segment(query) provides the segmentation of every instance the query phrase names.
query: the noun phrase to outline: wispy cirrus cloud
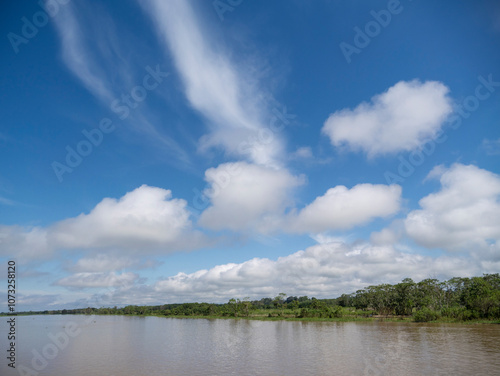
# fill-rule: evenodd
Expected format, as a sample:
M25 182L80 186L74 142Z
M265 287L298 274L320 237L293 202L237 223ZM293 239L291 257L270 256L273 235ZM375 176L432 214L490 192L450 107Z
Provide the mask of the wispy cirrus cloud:
M126 118L120 117L130 129L140 134L145 135L162 147L163 152L173 156L184 165L190 165L190 159L186 151L165 131L166 127L158 118L158 114L149 107L146 102L142 103L130 99L131 90L141 85L144 81L148 66L143 64L130 53L130 46L122 41L129 40L132 36L124 37L129 32L125 29L119 28L102 4L89 5L83 2L78 3L74 2L61 9L62 15L53 19L60 39L62 59L68 69L81 83L104 107L120 115L119 108L128 107ZM154 95L155 91L160 90L155 88L145 94L149 96ZM150 65L155 66L156 61L150 61ZM135 56L142 54L136 52Z
M500 138L496 140L484 139L483 140L481 146L487 155L494 156L500 155Z
M130 272L119 274L112 272L81 272L61 279L54 283L57 285L73 288L90 288L109 287L129 285L135 282L139 277L137 274Z
M5 205L11 206L16 204L15 201L5 198L0 196L0 204Z
M124 269L129 267L136 266L137 262L134 258L127 256L113 256L108 254L104 254L100 253L93 257L85 257L78 260L70 269L78 273L89 272L106 272Z
M206 118L211 128L211 133L200 139L200 148L204 149L215 146L222 146L226 153L233 156L246 156L253 162L258 164L277 167L281 164L283 145L280 139L273 137L268 143L263 143L246 153L242 148L245 142L256 137L264 127L263 122L267 115L261 100L265 97L264 92L247 77L243 73L245 69L238 69L216 41L209 37L210 32L201 25L189 1L177 0L167 1L149 0L141 2L144 10L153 20L160 40L165 44L166 50L170 52L184 84L186 96L191 106Z
M60 38L62 50L62 57L64 62L68 68L82 83L91 93L104 103L109 103L113 100L114 96L109 86L111 80L103 68L98 64L88 44L89 41L83 32L83 23L75 13L74 4L70 4L61 11L65 14L53 19ZM113 22L109 18L104 25L108 25ZM78 12L81 18L82 13Z

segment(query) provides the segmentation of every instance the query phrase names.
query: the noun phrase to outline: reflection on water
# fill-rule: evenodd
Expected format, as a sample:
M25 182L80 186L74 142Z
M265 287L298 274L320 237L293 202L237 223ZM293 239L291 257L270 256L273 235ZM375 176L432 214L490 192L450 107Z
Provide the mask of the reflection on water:
M500 375L500 325L421 324L372 322L340 323L186 319L146 317L102 316L67 316L33 316L17 317L16 370L7 367L6 361L1 361L0 374L5 375L73 376L206 375L435 375ZM1 327L1 342L7 351L7 319L3 317ZM19 373L19 366L27 367L21 369L26 373Z

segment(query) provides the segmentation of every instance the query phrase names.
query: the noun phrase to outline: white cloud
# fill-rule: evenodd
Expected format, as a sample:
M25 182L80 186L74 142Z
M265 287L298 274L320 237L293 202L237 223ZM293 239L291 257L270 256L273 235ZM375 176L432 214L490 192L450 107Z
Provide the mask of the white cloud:
M79 249L86 250L101 249L132 253L168 252L193 249L210 243L201 233L192 228L185 200L173 198L170 190L144 185L118 199L104 198L90 213L63 220L45 228L37 227L28 229L17 226L0 226L0 243L2 254L15 254L24 260L32 258L45 258L58 250ZM106 261L104 258L99 260L87 260L87 267L91 264L95 266Z
M352 236L353 235L341 236L333 236L329 234L325 233L319 233L315 234L310 234L310 238L312 238L315 242L319 244L338 243L347 243L351 242L349 240Z
M397 185L383 185L359 184L350 189L343 186L337 186L331 189L298 212L293 207L292 191L294 187L304 183L304 177L293 176L285 169L277 170L244 162L224 164L206 171L206 179L211 187L204 192L210 199L212 205L203 212L198 223L203 226L215 230L229 229L235 231L269 233L280 231L292 233L319 233L331 230L341 230L364 224L376 218L387 217L399 211L401 198L401 187Z
M79 289L98 287L106 288L106 292L72 302L66 301L63 305L68 308L95 306L109 306L127 304L158 304L186 302L226 302L231 298L244 298L259 299L265 297L273 297L282 292L291 295L305 295L321 298L333 298L345 293L350 293L366 286L383 283L396 283L408 277L418 281L430 277L442 280L457 276L471 276L498 271L498 262L487 262L471 258L443 256L436 258L402 251L390 246L377 246L367 243L346 243L339 239L321 238L325 242L274 260L266 258L256 258L240 263L231 263L219 265L189 273L180 273L158 281L152 285L143 284L134 273L79 273L62 279L56 284Z
M0 226L0 253L7 256L15 255L23 261L33 259L43 258L51 255L53 251L48 239L48 234L45 228L37 227L33 227L28 229L16 225L12 226Z
M381 230L382 231L372 233L370 237L371 242L372 242L377 245L391 245L396 244L399 239L400 239L397 235L393 230L388 228L385 228Z
M239 264L235 263L220 265L188 274L182 273L157 282L153 288L163 301L173 302L182 301L208 301L223 302L231 298L242 298L248 296L252 298L272 297L282 292L292 295L304 295L320 297L336 297L343 293L350 293L372 284L385 283L396 283L407 277L417 280L437 276L443 279L458 275L473 275L480 270L478 265L473 265L465 258L441 257L437 258L401 252L387 246L379 247L368 244L348 244L340 242L335 242L316 245L275 260L263 258L255 258Z
M309 159L313 158L313 154L311 148L309 147L299 147L291 156L292 159Z
M500 138L496 140L483 139L481 146L484 151L485 151L487 155L496 156L496 155L500 155Z
M139 257L125 256L120 254L120 250L119 252L101 253L87 257L80 258L76 263L67 266L66 269L74 273L90 272L95 273L99 272L122 271L125 269L135 269L133 270L152 268L159 266L162 262L152 259L147 258L145 259L140 259Z
M254 143L264 129L263 120L266 116L258 103L264 96L244 73L247 69L236 68L217 42L209 38L209 31L201 26L188 1L180 0L163 1L159 0L151 0L142 2L144 10L154 21L160 40L165 42L173 57L176 66L184 83L186 95L191 105L207 119L212 127L212 132L201 139L201 149L220 145L231 155L247 157L247 151L252 162L264 165L279 166L283 147L281 141L274 135L262 142ZM247 148L248 143L253 146Z
M130 38L126 29L117 30L113 20L101 5L90 7L83 2L70 4L60 9L61 15L53 18L61 42L62 58L67 67L89 92L93 95L108 109L114 102L137 86L142 84L144 78L148 73L145 66L140 66L139 76L135 71L135 62L131 57L128 47L124 47L122 41ZM158 122L156 115L149 110L147 103L143 103L138 107L129 107L126 123L136 132L150 137L162 147L162 152L167 153L174 156L176 161L189 165L189 157L183 148L171 137L164 132L160 131L162 127ZM162 89L154 89L146 94L150 97L153 93ZM123 109L124 101L118 102ZM151 62L154 71L155 62ZM159 88L166 86L162 83Z
M430 176L440 175L441 190L436 193L430 194L419 201L421 209L410 212L405 221L406 233L418 243L429 248L440 248L452 251L463 250L498 258L500 254L500 214L500 176L472 165L455 164L450 168L445 170L441 167L436 171L431 171Z
M372 232L370 236L370 242L375 245L394 245L398 244L400 248L402 245L397 243L404 238L405 233L404 228L404 221L401 219L396 219L388 227L383 229L379 231Z
M69 69L82 83L92 94L107 104L113 100L113 96L112 91L109 86L109 80L101 67L96 62L93 58L86 43L81 23L73 10L74 4L69 4L59 11L65 13L58 17L54 17L53 19L61 40L63 60ZM111 21L109 18L104 25L108 25ZM93 16L97 16L94 12Z
M56 302L60 295L54 294L18 294L17 298L18 310L21 311L45 309L55 302Z
M64 248L103 248L118 247L122 249L133 249L156 248L171 249L177 245L182 236L183 232L190 229L189 213L186 209L186 201L173 198L170 190L143 185L119 199L105 198L88 214L82 214L77 217L61 221L51 228L51 232L55 242Z
M244 162L222 164L216 168L208 169L204 175L211 188L204 193L210 198L212 205L201 214L199 224L205 227L216 230L225 229L240 231L256 230L266 232L276 229L286 207L291 204L290 193L291 189L303 183L303 178L294 176L284 169L277 170Z
M0 204L5 205L12 206L16 204L16 202L14 201L0 196Z
M71 269L76 272L82 273L83 272L103 272L110 271L119 270L138 265L138 261L133 258L129 257L114 257L110 255L106 254L99 254L94 257L88 257L79 259L76 263Z
M99 273L84 272L80 273L77 273L61 279L55 283L56 285L75 288L94 288L105 287L126 286L134 283L139 277L137 274L129 272L120 274L116 274L115 272L101 272Z
M324 125L322 132L330 138L332 145L339 147L346 147L353 151L365 151L369 157L403 151L408 151L417 149L430 139L434 138L448 115L452 112L451 100L448 96L449 89L440 82L428 81L423 83L414 80L409 82L401 81L396 84L383 93L375 96L371 99L371 103L361 103L354 109L343 109L329 116Z
M394 214L399 211L401 200L401 187L397 185L382 185L360 184L349 189L344 186L337 186L328 190L324 195L317 198L310 204L301 210L297 215L292 217L289 226L290 231L303 233L308 232L317 233L329 230L343 230L351 228L355 226L364 224L378 217L386 217Z

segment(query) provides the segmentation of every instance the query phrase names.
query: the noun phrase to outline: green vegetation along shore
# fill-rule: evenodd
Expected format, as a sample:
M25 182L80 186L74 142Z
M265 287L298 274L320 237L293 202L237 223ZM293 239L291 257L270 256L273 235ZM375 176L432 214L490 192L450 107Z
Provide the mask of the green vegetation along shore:
M455 278L442 282L435 279L427 279L417 282L407 278L395 285L385 284L370 286L351 294L344 294L334 299L319 299L306 297L288 296L282 293L275 297L252 301L248 298L240 299L230 299L226 304L198 303L167 304L155 306L142 306L130 305L120 308L116 307L86 308L22 312L18 314L87 314L110 315L148 315L166 317L199 318L236 318L270 320L339 321L360 321L379 320L425 322L477 322L500 323L500 273L468 278Z

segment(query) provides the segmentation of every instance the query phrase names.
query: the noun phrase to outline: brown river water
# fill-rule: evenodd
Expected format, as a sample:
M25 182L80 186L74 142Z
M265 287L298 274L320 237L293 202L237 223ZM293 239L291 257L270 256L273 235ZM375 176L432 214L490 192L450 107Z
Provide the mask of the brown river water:
M53 316L16 316L15 370L7 365L10 361L3 355L0 364L0 375L73 376L131 376L260 375L399 375L500 375L500 325L425 324L380 322L302 322L189 319L146 317L57 315ZM9 354L7 317L1 317L0 336L3 354Z

